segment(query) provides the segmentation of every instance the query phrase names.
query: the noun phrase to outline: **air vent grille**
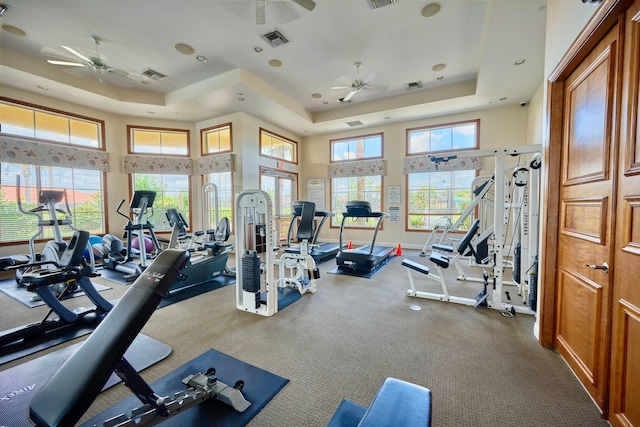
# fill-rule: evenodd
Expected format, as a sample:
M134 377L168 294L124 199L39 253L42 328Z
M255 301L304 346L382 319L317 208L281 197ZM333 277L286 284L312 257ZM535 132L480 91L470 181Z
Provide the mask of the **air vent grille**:
M280 46L284 44L289 43L289 41L279 30L275 30L264 34L260 36L267 41L271 46L276 47Z
M419 81L415 82L405 83L404 86L405 90L411 90L418 89L423 87L421 82Z
M371 9L373 10L393 4L397 2L397 0L367 0Z
M157 81L166 78L167 76L157 71L153 70L149 68L142 72L142 76L143 75Z
M357 120L358 121L353 121L347 122L345 123L351 127L360 126L364 125L363 124L361 121Z

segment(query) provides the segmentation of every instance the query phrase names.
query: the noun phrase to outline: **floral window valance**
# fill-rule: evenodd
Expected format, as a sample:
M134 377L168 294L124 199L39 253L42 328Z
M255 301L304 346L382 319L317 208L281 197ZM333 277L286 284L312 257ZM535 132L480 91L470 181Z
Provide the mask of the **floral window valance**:
M233 153L225 153L227 154L212 155L208 155L197 159L198 170L198 174L203 175L213 173L229 172L233 172Z
M127 174L139 173L156 174L183 175L193 175L192 159L184 157L154 156L128 155L124 155L124 169Z
M339 163L328 164L328 178L333 178L357 176L386 175L386 165L385 160L379 159L369 160L354 161Z
M0 161L5 162L24 164L43 166L76 168L80 169L95 170L106 172L110 171L109 153L104 151L81 148L77 146L55 144L24 138L0 135Z
M469 158L458 158L440 162L434 162L431 160L429 155L422 155L420 156L415 156L405 157L404 162L404 174L445 171L468 170L480 170L482 166L482 159L477 157Z

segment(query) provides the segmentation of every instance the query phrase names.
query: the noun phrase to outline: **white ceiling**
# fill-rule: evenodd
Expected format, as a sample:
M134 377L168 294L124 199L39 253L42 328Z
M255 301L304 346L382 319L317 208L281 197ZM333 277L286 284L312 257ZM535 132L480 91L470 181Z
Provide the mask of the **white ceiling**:
M21 28L26 37L0 30L0 79L3 84L119 114L195 122L241 111L301 136L345 130L349 121L362 121L363 127L528 101L543 81L546 0L436 0L443 7L437 16L426 18L420 12L432 0L403 0L372 11L367 0L315 0L317 6L311 12L290 0L266 0L266 24L256 25L255 0L48 0L0 0L10 7L2 16L2 24ZM60 45L71 47L89 57L96 57L93 36L100 37L99 54L108 67L128 72L131 79L90 69L50 65L41 51L58 51L70 59L75 58ZM347 104L336 101L350 92L330 89L356 79L355 62L361 62L360 77L388 87L384 90L361 90ZM290 42L277 47L270 46L260 35L278 29ZM141 76L148 67L168 76L159 82ZM193 55L180 54L173 45L184 42L196 49ZM424 87L407 91L404 84L420 81ZM268 65L273 58L282 62L281 68ZM443 71L432 71L433 65L447 64ZM207 62L196 61L196 55L206 56ZM523 65L513 65L518 59L526 59Z

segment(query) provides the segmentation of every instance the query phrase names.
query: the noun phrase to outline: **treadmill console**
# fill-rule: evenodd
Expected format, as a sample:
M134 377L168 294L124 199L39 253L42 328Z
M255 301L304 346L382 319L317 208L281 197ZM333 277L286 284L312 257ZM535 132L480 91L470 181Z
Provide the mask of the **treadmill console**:
M373 216L372 214L371 207L370 203L366 201L347 201L346 206L347 211L343 216L350 217L369 217Z

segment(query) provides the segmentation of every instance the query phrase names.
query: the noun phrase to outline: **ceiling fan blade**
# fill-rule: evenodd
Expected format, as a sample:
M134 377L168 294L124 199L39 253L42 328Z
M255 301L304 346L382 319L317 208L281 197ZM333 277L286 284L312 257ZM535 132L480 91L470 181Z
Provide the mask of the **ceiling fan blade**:
M307 10L310 11L314 10L315 6L316 6L315 1L311 0L291 0L295 3L301 6Z
M47 60L48 63L55 65L60 65L76 67L85 67L86 65L81 63L65 61L51 60Z
M359 91L357 90L352 90L343 98L342 98L341 102L349 102L354 95Z
M340 86L336 87L331 87L330 90L342 90L351 89L351 86Z
M93 61L82 54L71 48L70 47L63 45L60 46L78 57L83 60L89 63L90 63L92 62Z

